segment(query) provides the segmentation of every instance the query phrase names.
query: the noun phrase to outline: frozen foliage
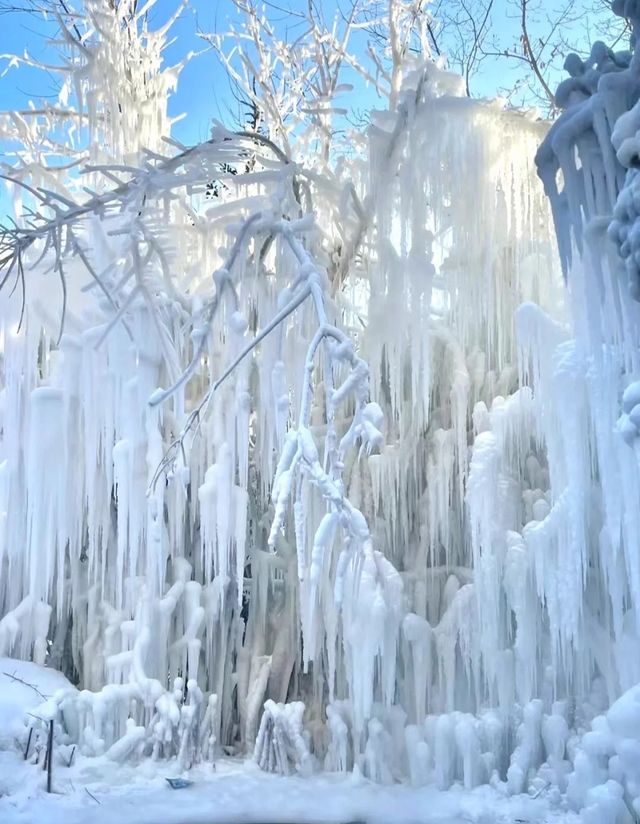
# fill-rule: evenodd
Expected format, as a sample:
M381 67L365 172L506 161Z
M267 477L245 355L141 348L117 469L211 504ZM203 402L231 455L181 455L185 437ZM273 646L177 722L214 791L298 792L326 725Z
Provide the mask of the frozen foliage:
M143 16L126 17L94 0L83 23L92 31L64 68L78 86L77 105L91 98L86 139L105 153L85 190L72 174L59 194L31 179L21 154L15 173L39 214L6 236L4 267L27 290L24 308L5 298L0 484L0 652L57 666L78 683L79 691L55 694L41 710L83 754L118 761L173 758L185 769L225 752L250 752L266 771L307 774L320 765L385 783L408 779L414 787L492 784L505 793L565 793L586 822L624 821L624 806L640 798L634 690L639 680L640 561L637 557L640 407L634 210L634 122L636 57L596 44L586 64L572 57L557 100L566 111L550 129L530 115L462 97L460 79L444 73L423 51L425 18L408 3L390 3L388 59L369 69L344 54L352 29L322 33L316 20L300 43L300 61L291 63L269 22L249 9L242 32L212 41L264 121L260 131L231 132L217 126L209 143L161 157L162 101L175 76L157 58L167 31L148 33ZM345 65L350 77L374 81L387 103L348 147L332 141L332 121L357 104L357 92L341 80ZM103 95L92 75L118 47L127 58ZM127 86L126 124L111 134L129 59L146 82ZM255 65L236 59L243 37L256 44ZM552 220L534 162L550 200L567 290L559 273ZM91 30L98 13L111 21Z

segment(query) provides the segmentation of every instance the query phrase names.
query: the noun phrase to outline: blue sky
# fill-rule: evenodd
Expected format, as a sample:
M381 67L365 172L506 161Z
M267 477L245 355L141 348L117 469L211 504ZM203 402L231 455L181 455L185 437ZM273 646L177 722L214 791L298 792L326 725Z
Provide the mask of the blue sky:
M189 143L207 137L211 119L225 116L227 106L232 103L226 78L214 55L210 52L195 59L185 69L177 92L170 103L171 114L186 113L186 119L176 127L178 139ZM178 61L188 50L202 48L202 43L197 36L197 29L210 32L225 29L233 15L233 6L230 0L190 0L190 7L183 12L173 31L175 42L167 49L166 56L170 62ZM0 54L16 53L21 55L27 48L34 56L52 59L47 52L44 36L51 27L31 15L16 13L0 15ZM4 110L24 107L28 101L52 93L52 83L44 83L41 73L21 68L0 78L0 109ZM514 68L504 61L487 61L481 72L474 80L474 91L478 94L492 95L503 84L508 83ZM509 4L509 0L496 0L493 28L497 36L506 43L517 38L518 27L513 8ZM159 0L152 11L153 19L160 21L167 18L176 8L179 0ZM288 21L285 13L270 9L269 14L282 27L295 24L294 17ZM281 0L281 4L294 10L306 7L306 0ZM330 17L337 0L324 0L321 5L326 15ZM555 0L541 0L543 9L547 3L550 11L560 3ZM575 8L591 5L587 0L575 0ZM577 40L583 35L576 29L586 29L583 21L575 26Z
M211 50L193 59L184 70L178 88L169 103L171 115L185 114L184 119L175 126L174 134L182 143L191 144L208 138L212 119L232 120L228 109L235 106L224 71ZM178 62L188 51L203 49L205 45L197 35L198 30L208 32L226 30L233 17L233 4L228 0L191 0L189 8L183 11L173 30L174 41L167 49L165 55L169 63ZM0 16L0 54L23 54L26 49L35 57L52 62L56 55L46 43L46 36L55 26L25 13L11 13ZM54 81L39 71L21 67L0 76L0 110L24 109L29 101L56 94ZM481 72L473 81L472 92L492 97L502 85L511 85L517 65L497 60L486 62ZM494 33L505 43L517 42L518 24L510 0L495 0ZM158 0L152 12L152 23L165 21L176 9L180 0ZM272 8L268 14L282 32L296 25L295 17ZM587 24L594 23L593 14L574 24L572 34L574 40L588 42ZM308 0L270 0L277 6L287 6L294 11L305 8ZM344 6L348 0L321 0L320 5L329 19L339 1ZM543 18L548 3L550 12L561 0L540 0ZM533 35L543 34L544 24L537 25L532 21ZM561 76L562 56L556 59L557 74L553 86ZM590 5L591 0L574 0L575 9ZM4 210L0 194L0 213ZM0 60L0 69L7 61Z

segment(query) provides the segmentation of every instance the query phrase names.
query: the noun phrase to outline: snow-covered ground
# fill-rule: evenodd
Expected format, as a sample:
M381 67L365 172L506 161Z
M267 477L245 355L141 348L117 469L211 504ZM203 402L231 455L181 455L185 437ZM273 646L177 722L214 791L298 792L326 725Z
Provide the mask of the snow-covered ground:
M292 823L350 822L454 824L473 822L480 824L531 824L544 822L566 824L580 821L575 815L552 810L546 799L522 796L506 798L487 786L470 791L454 788L444 793L432 788L413 789L403 786L382 787L365 780L357 781L329 775L308 778L275 776L264 773L251 762L224 760L217 763L215 771L209 766L192 770L188 776L195 784L182 790L171 790L164 778L175 776L170 763L154 764L150 762L136 769L100 759L79 759L70 769L57 766L54 779L55 795L46 795L44 773L38 767L25 763L17 752L0 752L0 820L4 824L45 822L51 824L190 824L281 822Z
M295 822L315 824L322 822L369 822L449 824L472 822L479 824L532 824L545 822L563 824L579 821L576 816L553 808L550 797L506 797L487 785L468 792L456 787L444 793L430 787L418 789L400 785L383 786L352 776L324 774L308 778L275 776L262 772L252 761L224 759L192 769L187 777L194 784L181 790L172 790L165 779L179 775L175 763L147 761L135 767L105 758L86 758L75 753L71 767L66 766L70 752L61 746L54 761L52 795L46 792L46 773L34 762L34 752L24 761L25 715L41 704L44 697L69 684L60 673L26 662L0 658L0 823L5 824L87 824L205 824L243 822Z

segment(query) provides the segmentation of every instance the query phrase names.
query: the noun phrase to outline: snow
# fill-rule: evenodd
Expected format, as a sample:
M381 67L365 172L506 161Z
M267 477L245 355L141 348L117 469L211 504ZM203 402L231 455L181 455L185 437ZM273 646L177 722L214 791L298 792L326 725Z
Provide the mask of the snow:
M532 824L578 824L578 817L560 806L557 799L543 791L534 797L524 795L508 796L504 789L482 786L468 791L461 782L442 793L435 786L383 785L367 779L356 771L348 776L327 764L326 773L278 776L263 771L254 760L218 758L214 762L196 765L186 773L180 755L166 760L145 759L139 763L130 763L112 748L103 755L90 758L62 743L57 726L54 741L53 794L47 795L45 774L35 760L43 754L35 739L31 743L29 760L23 758L30 712L43 713L43 696L62 695L74 689L59 672L23 660L0 658L0 672L12 674L33 686L27 686L0 674L0 722L3 730L12 729L13 735L0 739L0 820L9 824L30 824L36 820L83 824L89 819L99 824L116 820L124 824L196 824L270 822L305 824L356 822L423 824L511 824L520 820ZM299 730L299 707L270 706L262 719L272 718L285 729ZM129 725L129 732L114 745L118 750L135 745L144 729ZM192 784L176 796L165 780L187 774ZM613 724L624 723L624 706L613 711ZM457 731L459 738L470 734L469 722ZM634 695L625 704L634 712Z
M59 692L74 689L68 680L59 672L28 661L0 657L0 750L8 750L14 748L16 739L22 740L24 736L26 714L35 710L42 705L44 701Z
M55 796L47 796L43 789L43 775L40 770L24 763L13 753L0 752L0 815L6 824L28 824L40 820L53 824L85 824L89 820L98 824L117 821L121 824L233 824L320 824L356 822L412 824L461 824L468 822L479 824L513 824L519 820L531 824L579 824L578 815L551 809L545 798L534 799L523 796L508 798L489 787L481 787L471 792L458 787L443 794L433 787L417 789L400 786L380 786L365 779L327 774L310 778L272 776L263 772L255 765L226 760L217 763L215 774L206 768L197 768L188 772L193 785L177 792L169 788L165 779L176 774L170 761L159 768L145 763L136 769L95 759L80 759L70 769L57 764L54 773Z
M74 689L59 672L24 661L4 658L0 660L0 724L4 734L0 741L0 820L9 824L29 824L40 819L50 824L118 821L122 824L196 824L268 822L314 824L321 822L398 822L402 824L456 824L473 821L482 824L517 821L577 824L577 817L559 809L545 797L508 796L487 786L468 791L458 784L444 794L433 787L413 788L407 785L382 786L355 773L348 776L329 768L327 773L281 777L264 772L254 760L220 758L211 763L198 765L187 771L191 785L180 791L169 789L166 779L186 775L180 756L166 760L146 759L134 765L113 750L134 746L144 728L129 727L129 732L101 757L88 757L54 740L53 793L47 795L45 774L35 760L38 747L33 739L28 761L23 758L30 712L41 712L43 698ZM286 729L301 729L296 705L270 706L263 717L263 726L269 716ZM30 687L5 676L5 671L28 683Z

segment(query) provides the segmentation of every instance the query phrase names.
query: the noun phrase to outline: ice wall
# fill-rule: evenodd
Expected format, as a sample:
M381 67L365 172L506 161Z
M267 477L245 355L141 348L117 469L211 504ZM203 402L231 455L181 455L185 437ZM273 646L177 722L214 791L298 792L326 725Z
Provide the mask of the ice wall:
M283 170L242 200L196 207L197 221L163 204L147 204L140 230L156 237L162 254L148 255L143 280L127 275L137 252L120 213L88 221L77 235L98 273L119 261L107 281L127 296L117 316L102 298L79 315L70 304L68 332L57 347L30 310L28 333L5 338L7 496L25 496L28 528L6 503L3 611L10 613L25 596L52 607L49 661L80 677L85 750L102 753L125 735L128 715L139 729L156 713L169 713L165 691L176 678L185 680L185 695L216 695L215 740L228 746L250 747L257 733L264 701L303 700L315 755L382 777L391 725L404 753L404 721L421 724L426 714L499 705L534 696L544 657L516 665L512 647L525 648L529 617L517 573L518 541L491 538L497 526L520 531L548 486L542 450L532 443L533 403L529 390L519 390L515 309L525 299L553 303L559 292L543 195L530 160L545 128L529 117L460 97L455 80L427 62L407 71L397 113L376 113L363 159L352 167L353 185L368 197L362 223L364 255L356 256L341 289L323 311L355 339L368 371L338 332L311 385L307 349L317 323L306 306L277 328L212 397L201 420L173 455L166 481L156 470L201 395L243 348L290 301L301 275L316 272L313 258L302 258L278 235L261 265L236 253L238 229L225 241L229 220L242 220L246 202L265 215L289 207L291 170ZM192 306L208 307L208 269L218 290L231 269L235 286L192 367L192 378L159 407L148 405L157 388L173 383L199 343L199 320L186 340L181 332ZM217 149L209 146L185 168L187 179L216 173ZM23 624L7 652L29 654L30 624ZM322 260L326 253L313 232L301 225L303 244ZM159 295L157 318L145 300L144 285ZM171 278L179 302L165 283L165 267L185 274ZM522 625L512 638L511 603ZM74 261L69 272L82 279L82 261ZM404 755L390 774L403 775ZM344 726L350 740L331 739ZM148 743L159 755L172 749Z
M55 314L59 293L45 242L27 253L40 296L31 292L20 333L12 316L4 328L0 515L0 653L45 660L67 672L82 688L77 699L59 695L47 711L68 720L84 752L117 758L178 757L184 765L221 751L251 751L267 769L357 769L374 780L475 784L492 779L519 793L540 770L539 782L567 786L569 729L582 726L640 678L635 661L640 570L634 550L637 522L637 311L614 244L603 253L604 233L624 179L620 157L605 148L614 118L636 101L601 98L600 86L631 89L629 59L596 48L588 65L568 64L574 75L558 94L567 111L550 130L530 114L463 97L460 81L426 60L406 62L396 106L373 114L359 152L325 179L314 173L313 157L292 164L263 140L250 173L230 174L229 162L246 170L247 143L220 129L209 143L166 160L146 152L124 198L113 198L103 180L90 209L73 214L73 240L64 248L68 292L65 333L59 341ZM538 167L550 200L569 291L560 276L552 219L533 159L540 144ZM634 190L626 188L617 203L618 238L634 236L620 215ZM210 180L222 181L216 200L203 195ZM152 39L148 70L161 85ZM627 156L633 130L617 128Z

